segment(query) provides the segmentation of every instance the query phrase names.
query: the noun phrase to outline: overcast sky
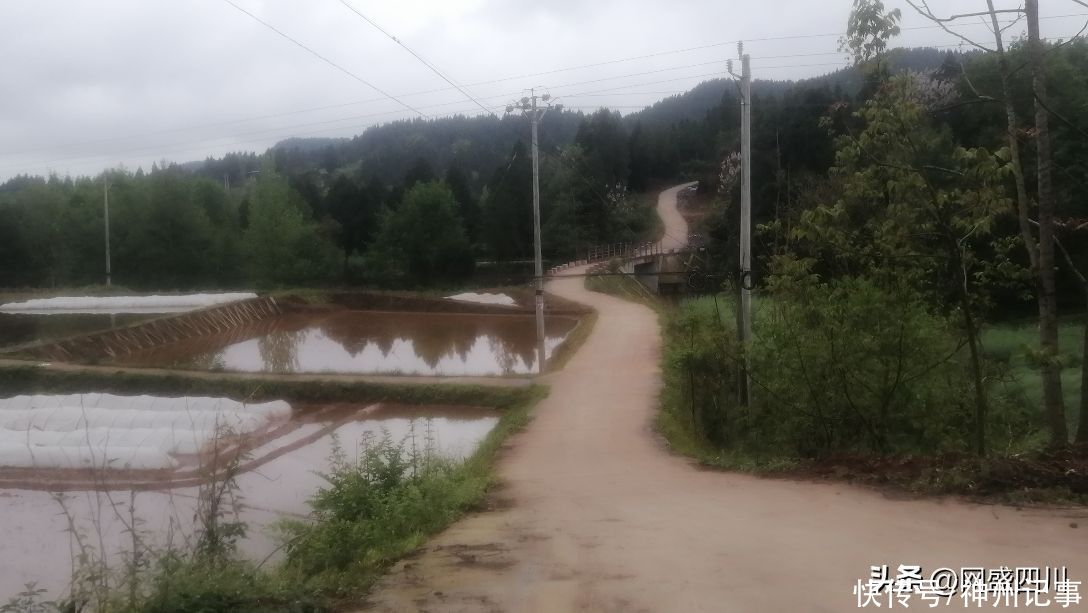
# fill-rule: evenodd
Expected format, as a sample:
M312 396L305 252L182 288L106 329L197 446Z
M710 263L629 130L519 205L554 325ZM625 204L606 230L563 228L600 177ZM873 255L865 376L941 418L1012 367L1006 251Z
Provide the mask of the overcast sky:
M260 151L289 136L351 136L374 124L418 115L359 81L365 80L427 116L483 112L409 54L337 0L231 0L359 78L338 70L221 0L1 0L0 13L0 179L20 173L86 174L121 165L133 170L159 160L182 162L238 150ZM626 113L724 73L726 57L736 56L734 40L746 39L756 78L784 79L822 74L845 64L835 36L845 28L851 0L413 0L345 0L502 114L501 107L531 86L542 87L573 108L612 107ZM885 1L904 10L902 46L953 45L956 39L926 24L900 0ZM1044 2L1044 37L1068 36L1078 31L1087 17L1056 17L1088 12L1067 0ZM944 10L972 11L984 8L983 0L947 0L934 3Z

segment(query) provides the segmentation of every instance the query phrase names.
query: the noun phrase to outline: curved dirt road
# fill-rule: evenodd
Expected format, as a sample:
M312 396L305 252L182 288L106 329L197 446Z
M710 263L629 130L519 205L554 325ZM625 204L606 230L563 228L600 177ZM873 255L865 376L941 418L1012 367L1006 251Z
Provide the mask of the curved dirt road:
M400 563L375 591L371 608L384 611L854 611L853 585L875 564L921 564L925 568L1067 565L1072 580L1088 580L1088 523L1083 512L1038 511L940 501L891 500L877 493L845 485L774 480L702 470L665 450L650 428L661 384L658 368L660 341L656 316L643 306L585 290L580 279L563 279L550 282L549 291L595 307L600 312L595 331L563 370L548 376L552 394L537 407L532 425L511 440L498 468L504 487L496 494L499 509L468 516L431 541L419 555ZM673 209L676 187L661 194L661 206Z
M689 187L697 185L697 183L687 183L663 191L659 196L656 211L662 222L664 235L659 242L663 250L679 249L686 246L688 242L689 231L687 222L677 207L677 200L679 192Z

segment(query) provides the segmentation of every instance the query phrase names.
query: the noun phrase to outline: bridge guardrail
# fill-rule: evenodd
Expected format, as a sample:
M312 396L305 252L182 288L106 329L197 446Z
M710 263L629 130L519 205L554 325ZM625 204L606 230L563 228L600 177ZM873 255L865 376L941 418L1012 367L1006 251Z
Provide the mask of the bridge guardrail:
M664 249L659 241L653 241L638 244L626 243L616 243L593 246L586 249L586 257L550 268L546 274L551 275L567 269L588 264L606 262L616 258L627 259L660 255L672 253L676 253L678 249Z

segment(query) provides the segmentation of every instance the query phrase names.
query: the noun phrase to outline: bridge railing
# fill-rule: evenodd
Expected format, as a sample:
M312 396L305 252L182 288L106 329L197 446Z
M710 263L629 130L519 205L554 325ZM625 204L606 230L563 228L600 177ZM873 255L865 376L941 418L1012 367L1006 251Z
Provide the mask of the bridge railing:
M652 241L642 243L632 243L626 242L597 245L586 248L584 252L584 257L549 269L548 274L554 274L566 269L588 264L605 262L615 259L628 259L653 256L676 251L663 249L660 242Z

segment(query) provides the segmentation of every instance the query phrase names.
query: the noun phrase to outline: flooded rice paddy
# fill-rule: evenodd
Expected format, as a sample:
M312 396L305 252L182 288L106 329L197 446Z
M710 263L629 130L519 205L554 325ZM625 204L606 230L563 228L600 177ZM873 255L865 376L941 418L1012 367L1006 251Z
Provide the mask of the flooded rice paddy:
M0 467L0 509L5 521L0 524L0 604L33 581L56 597L64 593L71 574L75 540L69 529L69 520L95 550L114 557L132 542L127 527L135 516L141 544L148 548L185 547L192 537L200 483L182 464L170 471L101 470L92 475L78 469L52 468ZM238 517L250 528L239 547L242 554L257 561L275 553L278 544L273 526L283 518L306 518L308 499L325 483L319 473L327 470L335 448L340 448L351 461L366 443L384 437L447 457L460 458L470 455L499 419L494 411L469 407L330 404L293 406L286 416L274 411L273 427L253 433L238 464L241 472L236 480L241 499ZM160 399L160 408L173 406L178 400ZM56 403L38 402L45 407L68 403L66 399ZM196 406L213 399L191 399ZM224 410L237 410L228 400Z
M536 335L533 315L484 315L358 311L334 311L326 313L292 314L240 327L227 333L197 338L126 355L116 362L124 365L249 372L387 374L445 376L494 376L528 374L536 371ZM577 319L570 317L551 317L546 322L546 355L550 357L577 324Z
M35 341L55 340L124 326L161 316L161 314L144 313L136 314L86 313L0 313L0 347L7 347Z

